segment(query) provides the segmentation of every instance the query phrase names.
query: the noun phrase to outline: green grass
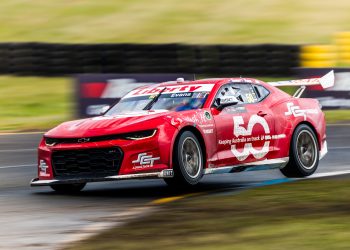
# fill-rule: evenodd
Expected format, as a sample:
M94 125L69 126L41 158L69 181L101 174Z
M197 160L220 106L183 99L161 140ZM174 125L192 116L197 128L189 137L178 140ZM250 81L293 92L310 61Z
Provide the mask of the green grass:
M346 109L348 110L328 110L324 111L326 117L326 121L329 123L334 123L341 122L350 121L350 109Z
M302 0L287 1L283 0L266 0L262 1L250 0L224 0L220 1L210 0L160 0L156 1L140 0L102 0L98 1L84 0L71 1L67 0L38 0L34 1L24 0L2 0L0 4L1 9L0 22L0 41L34 41L57 42L84 42L88 43L101 42L170 43L178 42L207 44L214 43L330 43L332 32L349 30L350 17L349 12L350 2L346 0L326 1L310 0L306 1Z
M72 82L69 78L50 78L28 77L20 77L0 76L0 132L31 130L40 130L52 127L65 120L72 118L74 112L72 94L73 89Z
M279 185L270 186L243 192L237 195L233 194L222 196L203 196L166 205L163 209L147 217L133 221L124 226L105 231L99 235L77 244L68 249L82 250L115 249L132 250L157 249L178 250L182 249L205 250L224 250L229 249L258 250L312 250L349 249L350 243L350 205L349 201L350 185L350 179L334 179L332 180L311 180Z

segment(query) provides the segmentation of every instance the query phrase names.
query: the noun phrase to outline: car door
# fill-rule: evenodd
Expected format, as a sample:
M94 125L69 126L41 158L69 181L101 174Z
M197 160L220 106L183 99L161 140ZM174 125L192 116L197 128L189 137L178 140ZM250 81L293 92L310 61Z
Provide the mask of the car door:
M239 165L246 163L262 160L269 157L269 152L273 149L273 144L270 139L271 135L274 131L274 125L273 114L261 104L256 92L252 85L248 83L228 83L220 88L215 98L212 108L212 112L216 128L217 139L218 162L216 165L220 166ZM237 99L237 104L226 107L220 111L218 108L219 105L218 100L223 101L227 100Z

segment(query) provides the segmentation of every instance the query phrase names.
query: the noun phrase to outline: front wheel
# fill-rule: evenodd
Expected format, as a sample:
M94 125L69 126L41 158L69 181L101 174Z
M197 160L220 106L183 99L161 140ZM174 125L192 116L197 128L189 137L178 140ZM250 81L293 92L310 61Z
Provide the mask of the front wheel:
M86 183L79 183L75 184L63 184L51 185L50 187L55 191L58 193L67 194L72 194L80 192L84 187L85 187Z
M317 138L315 134L311 128L307 125L301 123L295 130L293 134L291 143L290 148L290 156L289 163L280 171L287 177L303 177L308 176L314 173L318 167L319 159L319 152L318 147Z
M174 146L174 153L173 158L174 164L174 177L163 179L168 185L177 187L192 186L196 185L199 182L203 175L204 169L203 171L204 159L203 151L197 138L191 131L184 131L180 136Z

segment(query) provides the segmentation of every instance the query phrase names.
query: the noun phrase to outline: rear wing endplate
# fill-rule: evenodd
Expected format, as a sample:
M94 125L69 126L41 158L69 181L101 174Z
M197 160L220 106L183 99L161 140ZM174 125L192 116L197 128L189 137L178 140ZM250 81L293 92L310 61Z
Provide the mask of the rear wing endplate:
M320 78L301 79L299 80L282 81L272 82L268 82L268 85L269 84L276 87L289 86L299 86L300 88L295 92L294 97L299 98L302 94L308 85L309 86L320 86L324 89L326 89L334 86L335 82L335 78L334 71L332 70L325 75Z

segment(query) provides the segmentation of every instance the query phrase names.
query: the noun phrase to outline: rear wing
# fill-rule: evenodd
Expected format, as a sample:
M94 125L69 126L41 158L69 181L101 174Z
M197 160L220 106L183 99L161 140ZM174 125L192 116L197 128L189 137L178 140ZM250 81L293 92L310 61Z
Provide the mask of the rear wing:
M299 98L302 94L307 86L320 86L324 89L326 89L334 86L335 82L335 80L334 71L332 70L322 77L320 78L301 79L299 80L282 81L272 82L268 82L268 85L269 84L276 87L289 86L298 86L300 87L293 96L297 98Z

